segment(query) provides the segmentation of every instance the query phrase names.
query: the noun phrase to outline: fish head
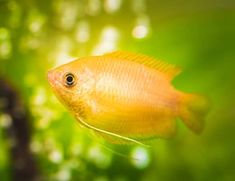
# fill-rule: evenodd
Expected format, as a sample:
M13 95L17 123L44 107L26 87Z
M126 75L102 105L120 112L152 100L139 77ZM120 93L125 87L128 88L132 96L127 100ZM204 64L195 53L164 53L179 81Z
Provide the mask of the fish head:
M81 77L84 77L84 72L81 65L79 64L79 60L75 60L75 61L69 63L58 67L49 71L48 70L47 78L50 85L53 91L59 100L71 111L80 110L82 106L81 105L81 101L83 96L82 93L82 86L83 83Z

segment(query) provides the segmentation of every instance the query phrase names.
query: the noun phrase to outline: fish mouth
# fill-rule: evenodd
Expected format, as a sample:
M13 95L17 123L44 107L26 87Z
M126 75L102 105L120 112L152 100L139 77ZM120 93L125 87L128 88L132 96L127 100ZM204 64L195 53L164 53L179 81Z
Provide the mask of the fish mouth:
M58 79L58 75L57 77L56 74L53 70L49 70L47 73L47 79L49 83L50 87L51 85L52 90L56 96L59 100L62 100L61 96L63 96L61 91L57 90L60 89L64 88L63 87L59 81Z
M57 87L55 86L60 84L59 80L58 80L56 75L53 70L49 70L47 73L47 79L51 87L53 88Z
M52 84L55 80L55 76L52 70L49 70L47 73L47 78L48 82L52 85Z

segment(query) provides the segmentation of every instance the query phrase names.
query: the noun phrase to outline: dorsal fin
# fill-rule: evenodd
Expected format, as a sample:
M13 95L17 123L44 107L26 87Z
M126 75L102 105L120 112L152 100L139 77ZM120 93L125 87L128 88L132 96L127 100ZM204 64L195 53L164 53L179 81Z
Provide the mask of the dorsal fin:
M105 57L113 57L122 59L136 62L147 66L155 69L164 74L171 80L182 71L181 70L175 66L156 59L152 57L147 56L142 54L135 53L123 51L116 51L114 52L109 53L102 55Z

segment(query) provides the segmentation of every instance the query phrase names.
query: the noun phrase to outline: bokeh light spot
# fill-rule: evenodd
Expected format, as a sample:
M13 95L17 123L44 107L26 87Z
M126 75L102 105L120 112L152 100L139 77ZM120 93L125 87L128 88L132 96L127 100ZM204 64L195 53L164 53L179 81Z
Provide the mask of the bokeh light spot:
M133 149L131 153L131 157L133 158L132 160L132 164L136 167L140 169L142 169L146 168L149 164L150 161L149 154L145 148L141 147L137 147Z
M59 42L55 48L55 49L48 57L49 60L53 60L52 64L54 64L54 66L63 65L61 64L69 63L67 62L74 60L72 59L76 59L70 55L71 47L72 47L72 43L68 37L66 36L63 37L62 36L60 40L59 41Z
M78 9L79 3L79 1L56 1L54 5L57 12L57 18L56 16L57 23L59 27L65 30L70 30L75 25L76 19L79 13Z
M101 4L100 0L88 0L87 9L86 13L92 16L98 15L100 13L101 9Z
M0 126L4 128L7 128L11 126L12 124L12 119L10 115L8 114L1 114L0 117Z
M91 146L88 153L88 159L90 160L99 167L102 168L108 168L111 162L111 155L107 152L103 151L99 145L93 145L95 146Z
M11 53L12 46L10 40L10 35L9 31L5 28L0 28L0 58L6 59L7 57L8 59Z
M45 22L45 17L35 10L31 10L28 18L28 25L29 29L32 33L36 33L40 32L41 29Z
M139 26L136 26L133 30L132 34L135 38L140 39L146 37L148 33L148 30L146 26L142 25L137 25Z
M34 153L39 153L42 149L42 144L37 140L33 140L30 145L30 150Z
M35 105L39 106L44 104L46 100L46 96L45 89L42 87L38 87L35 91L35 93L32 99L33 106L34 105Z
M8 30L5 28L0 28L0 41L3 41L9 39L9 35L10 35Z
M136 25L133 29L132 33L133 37L138 39L145 38L149 33L150 25L150 21L148 16L143 14L141 16L140 14L136 21Z
M77 41L83 43L88 41L90 37L90 28L88 23L89 22L83 21L79 23L78 24L76 29L76 33L75 36Z
M56 163L60 163L62 160L63 159L61 151L57 150L53 150L49 155L49 158L51 162Z
M71 174L70 170L64 168L62 169L56 174L56 178L55 179L59 181L66 181L70 180L71 176Z
M103 54L103 53L115 50L117 42L119 35L119 33L117 29L113 27L105 27L102 32L101 36L100 41L96 47L94 48L93 53L93 54L97 55L95 54Z
M122 0L105 0L104 5L104 9L105 7L106 12L111 13L113 13L119 10L121 6L122 2Z

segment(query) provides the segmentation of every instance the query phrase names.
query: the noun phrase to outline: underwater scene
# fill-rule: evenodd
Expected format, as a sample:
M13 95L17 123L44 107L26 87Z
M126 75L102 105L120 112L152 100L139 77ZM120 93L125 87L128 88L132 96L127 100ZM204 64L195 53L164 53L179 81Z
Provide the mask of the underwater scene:
M235 1L229 0L106 0L0 0L0 181L179 181L235 181Z

